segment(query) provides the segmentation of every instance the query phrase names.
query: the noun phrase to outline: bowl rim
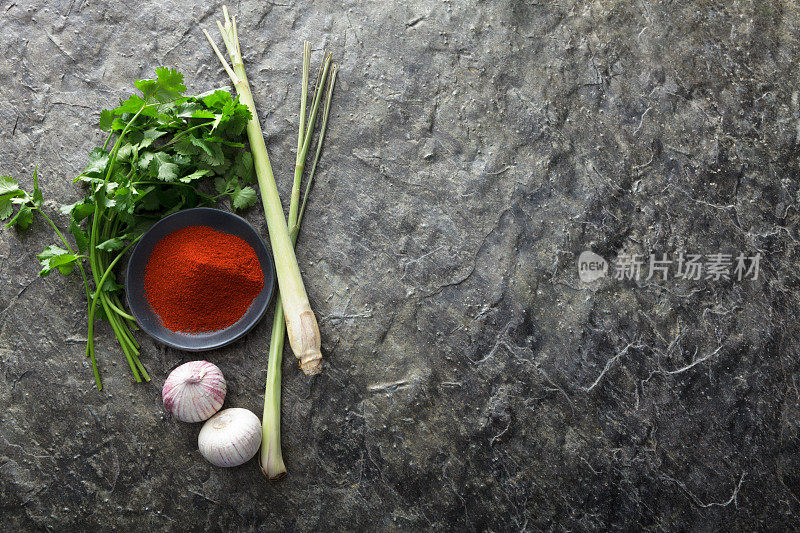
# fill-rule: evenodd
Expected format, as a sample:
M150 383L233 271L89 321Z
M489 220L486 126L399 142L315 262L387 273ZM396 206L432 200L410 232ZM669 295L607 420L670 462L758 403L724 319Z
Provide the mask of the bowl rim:
M192 352L208 351L226 346L242 338L258 324L265 314L275 294L275 287L277 279L274 261L271 251L259 233L246 219L230 211L209 207L194 207L180 210L161 218L146 231L142 235L131 251L126 266L125 290L128 307L138 326L155 341L175 349ZM257 310L255 315L251 316L248 325L240 332L205 345L190 347L165 338L143 321L138 311L139 307L131 302L131 282L134 259L149 234L169 220L203 212L212 212L232 219L236 219L250 229L265 253L267 261L262 267L265 285L261 291L268 291L263 307ZM168 234L184 227L203 224L199 223L195 224L190 223L170 231ZM237 324L238 321L233 324L215 333L223 332ZM229 234L242 237L241 233L235 231ZM189 333L173 332L180 335L189 337ZM250 307L241 318L251 311ZM211 228L220 231L225 231L218 228Z

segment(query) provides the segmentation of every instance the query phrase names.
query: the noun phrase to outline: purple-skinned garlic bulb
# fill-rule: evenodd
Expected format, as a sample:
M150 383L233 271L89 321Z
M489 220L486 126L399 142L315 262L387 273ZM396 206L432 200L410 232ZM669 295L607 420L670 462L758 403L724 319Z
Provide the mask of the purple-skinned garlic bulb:
M227 390L225 378L217 366L207 361L192 361L179 366L172 371L165 382L162 391L164 408L178 420L184 422L198 422L206 420L216 413L223 405Z

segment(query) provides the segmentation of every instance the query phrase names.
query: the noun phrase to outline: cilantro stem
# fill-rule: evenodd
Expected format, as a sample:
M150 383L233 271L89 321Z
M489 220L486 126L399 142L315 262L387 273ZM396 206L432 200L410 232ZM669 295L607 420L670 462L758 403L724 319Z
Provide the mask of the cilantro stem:
M161 181L138 181L133 184L136 185L146 185L169 186L180 186L194 188L194 186L190 183L185 183L178 181L169 182Z
M108 317L109 322L119 341L127 360L136 382L141 382L141 378L138 372L132 356L130 352L130 347L126 342L127 340L121 330L117 321L117 317L111 314ZM99 294L99 290L95 295Z
M112 130L107 137L105 142L103 146L103 151L105 151L109 142L112 137L114 133L113 130Z
M103 291L102 287L110 274L113 268L123 256L141 237L141 234L131 241L114 259L108 266L103 273L96 285L96 290L91 303L89 318L90 332L93 330L92 326L98 298Z
M74 255L73 249L63 234L54 223L51 218L44 213L40 208L34 207L45 219L54 230L59 238L65 246L68 252ZM98 390L102 390L102 385L96 360L94 354L93 349L89 353L89 338L87 338L87 351L90 356L90 360L93 373ZM87 303L87 310L91 310L91 300L86 273L81 262L76 260L82 279ZM85 256L82 257L90 258Z
M173 137L170 141L164 144L164 146L169 146L180 140L182 136L184 136L190 132L199 128L207 125L207 123L202 123L182 131L177 135Z
M96 249L97 241L97 234L98 206L96 206L95 216L93 220L93 228L90 245L90 261L99 268L91 268L95 278L95 292L89 308L87 343L87 350L93 362L95 360L94 353L94 320L97 302L100 295L104 293L103 286L115 266L125 253L141 236L137 237L118 254L104 270L102 276L98 276L96 272L100 271ZM104 308L108 308L105 313L122 347L127 360L137 382L141 381L134 362L125 341L130 342L126 335L130 334L124 324L118 324L116 315L111 312L107 299L103 298L102 303ZM98 389L102 388L98 381Z
M34 207L34 209L40 213L54 230L59 238L65 246L70 254L74 254L75 253L62 233L50 218L38 207ZM81 262L77 262L77 264L83 280L84 288L87 300L87 311L89 306L90 297L87 278L83 266Z
M110 272L110 267L104 273L102 277L98 276L99 267L96 247L98 243L98 222L101 217L101 210L99 198L95 202L95 207L92 222L89 246L89 260L95 283L95 293L89 308L87 339L87 352L91 359L94 370L96 363L94 349L94 319L98 295L103 291L102 287ZM123 129L116 141L108 162L108 168L103 182L97 192L102 191L102 195L106 194L105 188L112 174L119 150L124 139L131 126L146 107L146 105L140 108ZM114 328L118 340L120 335L113 320L114 314L107 311L107 317ZM99 390L103 389L97 372L95 372L96 382ZM126 357L131 364L129 355L123 346ZM120 259L121 255L112 262L112 266ZM139 382L138 375L134 370L134 374Z
M134 356L134 360L138 368L144 379L144 380L149 382L151 379L144 366L141 362L138 356L138 349L137 351L137 355Z
M109 299L107 302L108 306L113 310L119 315L124 318L130 320L135 320L135 317L132 316L121 309L114 303Z

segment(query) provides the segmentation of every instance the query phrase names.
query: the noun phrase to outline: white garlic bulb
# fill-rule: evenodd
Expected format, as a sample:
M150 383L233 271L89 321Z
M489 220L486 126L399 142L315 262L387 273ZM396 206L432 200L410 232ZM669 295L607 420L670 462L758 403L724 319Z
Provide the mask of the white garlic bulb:
M255 455L261 443L262 430L260 421L256 415L247 409L239 408L228 408L218 413L206 421L198 436L198 447L203 457L216 466L225 467L233 467L245 463Z
M165 409L177 419L184 422L199 422L208 419L222 407L226 394L226 381L220 369L215 365L207 361L192 361L179 366L172 371L165 382L162 391L163 402Z

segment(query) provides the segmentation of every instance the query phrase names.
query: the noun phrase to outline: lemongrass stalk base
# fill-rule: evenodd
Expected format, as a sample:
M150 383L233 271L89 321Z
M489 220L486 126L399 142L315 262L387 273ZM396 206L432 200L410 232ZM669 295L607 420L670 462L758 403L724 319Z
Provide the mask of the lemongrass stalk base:
M259 458L259 463L262 471L269 480L278 480L285 476L287 471L282 457L280 423L281 383L281 366L285 335L285 325L283 309L279 296L276 303L270 346L262 423L262 443Z
M322 371L321 339L317 322L314 314L308 306L295 320L291 320L287 317L286 321L288 338L294 352L299 355L299 363L300 367L305 374L309 376L317 374Z

